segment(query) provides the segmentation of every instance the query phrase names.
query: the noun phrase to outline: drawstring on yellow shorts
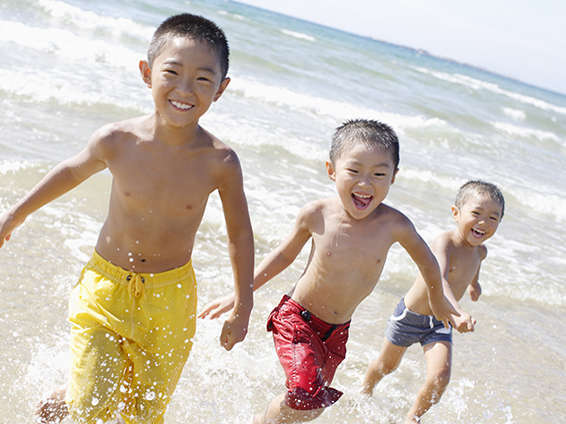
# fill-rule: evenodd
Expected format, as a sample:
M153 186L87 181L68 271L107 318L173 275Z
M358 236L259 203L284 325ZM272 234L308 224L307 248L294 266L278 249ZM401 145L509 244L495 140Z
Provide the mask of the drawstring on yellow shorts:
M129 283L129 290L131 294L134 298L138 298L142 296L144 289L145 278L138 274L132 273L127 276L126 279Z

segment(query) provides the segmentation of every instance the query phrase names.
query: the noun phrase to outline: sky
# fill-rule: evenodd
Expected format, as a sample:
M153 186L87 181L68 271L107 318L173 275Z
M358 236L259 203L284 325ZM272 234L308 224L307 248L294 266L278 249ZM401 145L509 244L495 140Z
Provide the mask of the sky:
M417 49L423 49L434 55L459 61L517 79L530 84L566 94L566 0L558 0L387 0L237 0L245 3L350 32Z

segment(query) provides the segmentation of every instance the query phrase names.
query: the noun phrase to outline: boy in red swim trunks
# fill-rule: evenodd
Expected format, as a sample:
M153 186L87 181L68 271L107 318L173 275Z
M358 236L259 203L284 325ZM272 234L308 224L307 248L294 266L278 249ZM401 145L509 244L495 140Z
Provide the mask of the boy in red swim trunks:
M417 265L425 281L433 315L447 326L455 312L443 294L440 271L435 257L407 217L397 210L383 203L398 170L399 154L399 143L394 131L385 124L370 120L352 120L338 127L333 137L329 160L326 165L329 178L336 183L337 197L312 201L300 211L292 232L282 244L267 256L255 271L254 290L260 287L291 264L311 237L312 245L306 269L289 295L285 295L268 319L268 331L272 331L276 350L287 377L287 390L272 401L263 414L254 417L254 424L290 423L309 421L317 417L340 398L341 392L330 387L336 369L345 356L350 318L361 301L372 292L379 279L390 247L397 241L403 246ZM225 297L209 305L200 316L215 318L232 307L232 297Z

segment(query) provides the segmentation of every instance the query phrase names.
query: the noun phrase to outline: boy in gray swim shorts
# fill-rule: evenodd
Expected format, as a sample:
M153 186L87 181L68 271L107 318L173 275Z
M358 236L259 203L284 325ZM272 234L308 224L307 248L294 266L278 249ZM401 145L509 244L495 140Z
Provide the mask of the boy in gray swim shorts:
M487 249L483 243L494 234L504 214L504 197L495 185L481 181L469 181L460 188L451 211L457 226L453 230L443 233L436 238L431 246L441 268L444 294L451 303L456 312L450 319L455 329L461 332L469 332L474 330L475 320L460 308L458 302L468 289L472 301L476 301L481 293L481 287L478 281L480 266L487 254ZM434 319L422 277L419 275L405 297L401 299L389 321L383 346L378 358L369 365L365 378L362 392L371 395L375 386L383 377L397 368L408 346L419 341L423 347L427 370L426 380L421 388L413 405L407 415L405 423L419 423L422 415L434 404L438 402L450 379L452 344L452 329L443 327L443 323Z
M385 335L388 340L395 345L407 347L418 341L422 347L434 342L445 341L451 344L452 340L452 327L446 328L442 322L430 315L423 315L412 311L407 308L404 302L404 298L401 298L393 313L389 319Z

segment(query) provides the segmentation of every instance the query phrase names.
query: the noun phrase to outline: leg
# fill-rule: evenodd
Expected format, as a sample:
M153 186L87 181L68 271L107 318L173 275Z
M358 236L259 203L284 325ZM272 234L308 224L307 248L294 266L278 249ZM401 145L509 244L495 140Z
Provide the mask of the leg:
M306 422L311 421L318 417L325 410L322 408L311 410L299 410L293 409L286 405L285 400L285 394L282 394L274 399L269 405L263 415L257 415L254 417L253 424L286 424Z
M362 393L371 396L375 385L386 375L395 370L398 366L407 348L407 347L395 345L386 339L384 343L377 359L371 362L367 369L363 384Z
M48 424L52 423L57 424L61 421L68 415L68 410L65 401L66 386L56 390L48 397L40 402L36 411L35 414L37 418L36 421L41 424Z
M89 327L83 328L73 325L71 339L72 361L69 384L66 393L65 401L73 420L80 422L93 422L99 419L103 421L113 417L122 395L124 380L129 367L127 358L122 349L120 337L103 327Z
M446 341L439 341L428 344L423 347L426 364L426 380L421 388L413 405L407 416L407 423L418 423L421 416L434 404L438 402L450 380L451 366L451 343Z

